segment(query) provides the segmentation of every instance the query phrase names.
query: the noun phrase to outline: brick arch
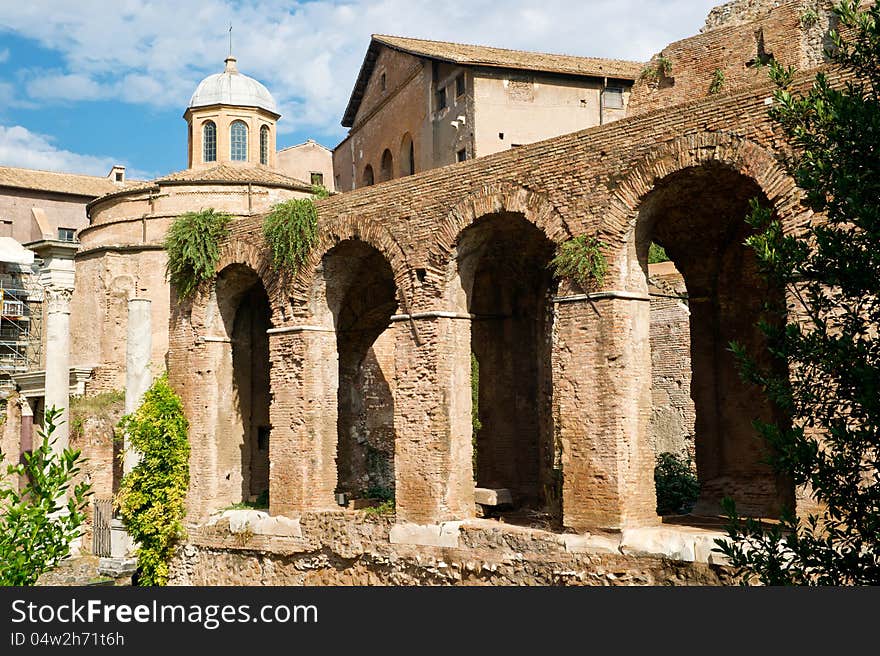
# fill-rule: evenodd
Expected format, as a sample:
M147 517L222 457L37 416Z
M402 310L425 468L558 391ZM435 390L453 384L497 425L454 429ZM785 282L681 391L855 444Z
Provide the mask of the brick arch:
M658 182L672 174L685 169L712 163L724 164L756 182L783 219L799 215L804 211L801 205L802 192L780 164L776 155L764 147L741 136L725 132L705 132L677 138L662 144L629 170L615 189L602 231L605 236L621 238L625 244L632 238L642 202L654 189Z
M233 265L243 265L252 270L260 279L268 296L272 310L272 324L278 326L282 315L280 310L283 305L284 300L281 293L281 284L277 275L273 272L267 250L262 245L258 245L240 238L225 241L221 246L216 271L217 276L226 268ZM192 300L191 313L193 325L206 326L208 305L211 298L211 293L205 289L201 289ZM216 275L209 285L216 284Z
M382 254L391 267L400 307L404 309L408 308L413 284L412 277L413 271L402 247L388 229L373 221L369 221L354 215L343 215L325 225L320 226L318 240L311 250L308 259L293 278L289 300L292 305L291 316L303 316L307 315L309 293L314 281L316 271L327 252L342 242L348 240L360 241L374 248Z
M457 243L462 232L480 218L487 215L504 212L522 214L525 219L541 230L550 241L558 244L572 238L572 232L562 216L546 195L518 185L504 183L485 186L453 207L440 222L435 232L436 237L429 249L427 261L435 271L442 271L452 258Z

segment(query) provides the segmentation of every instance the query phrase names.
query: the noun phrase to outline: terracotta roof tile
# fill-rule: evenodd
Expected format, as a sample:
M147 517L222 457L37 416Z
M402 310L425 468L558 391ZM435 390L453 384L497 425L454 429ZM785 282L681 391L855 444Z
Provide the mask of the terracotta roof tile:
M643 63L611 59L585 57L514 50L493 47L416 39L383 35L373 35L374 40L394 48L416 55L453 62L459 64L509 68L586 76L612 77L620 79L636 80L644 66Z
M89 197L98 197L124 188L108 178L76 174L64 173L9 167L0 167L0 187L9 187Z

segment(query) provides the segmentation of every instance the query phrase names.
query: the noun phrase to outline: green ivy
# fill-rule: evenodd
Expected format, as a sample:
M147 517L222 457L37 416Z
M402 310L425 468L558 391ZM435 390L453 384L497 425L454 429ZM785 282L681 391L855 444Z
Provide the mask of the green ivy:
M711 95L715 95L721 92L725 85L725 75L722 69L720 67L714 71L711 83L710 84L708 92Z
M123 479L117 500L121 517L130 535L139 546L137 555L139 568L138 581L139 585L165 585L168 577L168 564L173 554L176 542L183 537L182 520L185 514L185 501L189 480L189 443L187 439L188 423L184 415L182 401L168 384L167 375L162 375L146 393L142 405L135 413L123 417L119 426L129 438L132 448L142 456L139 462Z
M214 278L220 255L219 248L220 241L229 234L228 226L231 219L231 215L210 208L199 212L188 212L181 215L173 222L166 235L165 246L167 253L166 277L176 289L180 300L190 297L201 283Z
M555 256L550 265L554 270L554 275L558 278L568 277L572 279L585 289L594 281L599 287L603 284L608 268L607 261L601 249L607 245L593 237L582 235L564 242L560 245Z
M68 448L57 454L53 449L53 434L61 411L52 408L45 411L44 427L39 432L39 444L31 453L25 453L21 464L7 466L5 474L0 480L0 586L34 585L41 574L50 570L70 554L70 544L82 535L82 527L91 487L86 481L73 485L73 480L80 474L81 451ZM19 480L27 482L18 490Z
M318 220L313 198L286 200L273 206L263 223L263 232L265 241L272 253L273 266L276 270L287 267L297 270L305 263L318 238ZM315 197L321 198L326 191L315 187Z

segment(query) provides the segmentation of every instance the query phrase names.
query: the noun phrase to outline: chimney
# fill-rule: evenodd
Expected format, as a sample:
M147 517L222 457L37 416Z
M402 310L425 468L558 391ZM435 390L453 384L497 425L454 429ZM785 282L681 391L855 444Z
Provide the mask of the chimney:
M108 176L109 179L116 184L123 184L125 181L125 166L118 165L114 165L111 170Z

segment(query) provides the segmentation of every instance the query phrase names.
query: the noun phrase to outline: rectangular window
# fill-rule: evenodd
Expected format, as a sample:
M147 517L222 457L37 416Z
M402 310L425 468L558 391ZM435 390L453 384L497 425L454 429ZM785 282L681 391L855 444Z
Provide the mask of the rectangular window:
M446 87L442 87L437 90L437 111L441 110L447 107Z
M457 152L457 160L458 162L462 162L467 160L467 153L466 149L462 149Z
M610 109L624 109L624 89L620 87L605 87L603 94L603 107Z
M324 177L322 173L316 172L311 172L311 184L318 186L323 186L324 181Z
M387 89L386 73L382 73L380 78L381 84L381 90L384 91Z
M58 240L66 242L74 242L76 234L76 229L68 228L58 227Z
M465 78L463 74L461 74L456 77L456 96L459 97L464 95L466 90L465 83Z

